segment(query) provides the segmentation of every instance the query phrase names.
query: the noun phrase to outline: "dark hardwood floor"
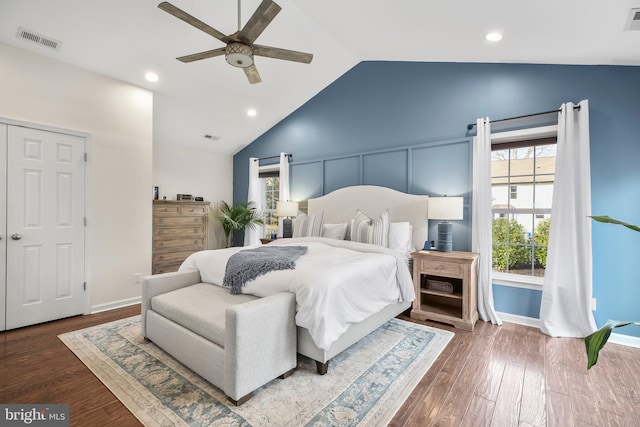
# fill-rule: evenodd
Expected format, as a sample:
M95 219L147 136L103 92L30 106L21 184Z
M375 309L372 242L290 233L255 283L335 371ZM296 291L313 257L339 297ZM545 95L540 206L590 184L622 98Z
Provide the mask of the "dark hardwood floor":
M500 327L478 322L474 332L466 332L431 322L417 322L456 332L453 339L423 378L392 421L393 426L640 426L640 349L608 344L602 352L598 364L588 372L582 340L549 338L535 329L507 323ZM92 315L75 317L11 331L0 333L0 403L70 403L72 426L139 426L139 422L87 368L56 338L59 334L141 313L139 305Z

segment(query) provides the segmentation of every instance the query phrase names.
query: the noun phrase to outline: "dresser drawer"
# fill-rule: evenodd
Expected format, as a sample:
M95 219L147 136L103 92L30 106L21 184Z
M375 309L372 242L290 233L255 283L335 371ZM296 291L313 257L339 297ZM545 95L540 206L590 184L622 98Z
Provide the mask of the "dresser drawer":
M185 250L183 251L177 251L165 253L153 253L153 264L172 263L180 263L186 259L190 255L196 251L190 250Z
M179 268L182 263L182 260L181 262L173 263L166 263L155 265L154 264L152 274L159 274L178 271Z
M207 214L209 209L208 206L192 206L186 205L188 206L181 206L181 214L184 215L196 215L201 216Z
M163 205L161 206L154 206L153 210L153 214L156 215L162 215L160 216L169 215L174 215L174 216L179 214L181 206L177 205Z
M430 260L426 260L422 259L420 262L420 269L421 273L430 275L461 278L463 273L462 270L462 266L459 264L444 261Z
M202 216L191 216L169 217L155 216L153 219L153 225L162 227L163 226L168 227L177 226L200 225L204 224L206 218Z
M153 245L153 250L173 250L181 248L186 249L190 249L199 250L203 249L205 244L204 240L204 236L196 236L192 237L188 237L168 238L160 240L154 240Z
M194 227L171 227L159 228L155 227L153 231L153 235L154 239L164 238L186 237L199 237L205 235L205 228L202 226L196 226Z

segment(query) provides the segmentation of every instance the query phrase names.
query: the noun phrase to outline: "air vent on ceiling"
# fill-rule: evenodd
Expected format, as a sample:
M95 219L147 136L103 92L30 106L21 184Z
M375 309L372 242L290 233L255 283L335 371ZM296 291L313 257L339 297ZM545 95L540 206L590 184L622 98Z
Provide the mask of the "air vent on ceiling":
M205 133L204 138L208 139L212 141L217 141L221 139L219 138L221 137L208 134L206 134Z
M630 10L627 21L625 26L625 30L640 31L640 8L635 8Z
M17 37L46 47L57 50L59 50L61 42L29 30L23 28L19 28L18 32Z

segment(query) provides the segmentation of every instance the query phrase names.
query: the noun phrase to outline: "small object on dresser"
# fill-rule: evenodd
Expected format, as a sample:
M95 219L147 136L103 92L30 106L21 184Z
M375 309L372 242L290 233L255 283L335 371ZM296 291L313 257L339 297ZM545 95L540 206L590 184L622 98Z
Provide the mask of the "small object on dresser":
M196 196L195 199L195 201L200 201L200 202L204 201L204 198L199 196Z
M158 200L159 198L159 188L158 186L154 186L153 189L153 200Z
M435 280L431 279L427 279L427 289L448 294L453 294L453 287L452 283L448 282Z
M176 200L181 201L191 201L193 200L193 196L189 194L177 194L177 196Z

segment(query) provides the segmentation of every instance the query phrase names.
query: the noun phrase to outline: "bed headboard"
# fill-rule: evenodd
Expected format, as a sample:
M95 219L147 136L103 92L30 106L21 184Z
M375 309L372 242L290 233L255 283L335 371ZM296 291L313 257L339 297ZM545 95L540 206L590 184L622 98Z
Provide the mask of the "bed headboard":
M354 218L357 208L368 216L376 219L385 209L389 210L391 222L410 222L413 226L413 242L416 249L422 249L425 241L428 240L428 196L422 195L413 195L397 191L389 188L369 185L361 185L342 188L320 197L308 200L308 214L312 215L317 212L324 211L324 223L348 223Z

